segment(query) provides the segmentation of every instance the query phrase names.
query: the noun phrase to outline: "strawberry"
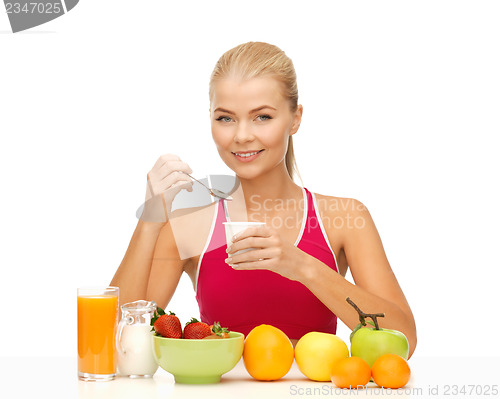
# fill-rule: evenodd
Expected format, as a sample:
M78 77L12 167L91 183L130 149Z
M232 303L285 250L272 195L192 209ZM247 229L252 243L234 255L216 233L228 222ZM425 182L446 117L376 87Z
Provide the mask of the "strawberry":
M210 335L211 335L211 330L209 325L205 323L199 321L195 318L193 318L184 326L184 339L202 339Z
M222 338L229 338L229 330L226 328L221 326L219 322L214 322L214 323L211 327L212 334L216 335Z
M182 338L182 329L180 321L176 315L170 311L168 315L161 308L157 308L155 315L151 320L151 324L156 333L164 337L169 338Z
M214 334L212 334L210 335L203 338L204 339L223 339L222 337Z

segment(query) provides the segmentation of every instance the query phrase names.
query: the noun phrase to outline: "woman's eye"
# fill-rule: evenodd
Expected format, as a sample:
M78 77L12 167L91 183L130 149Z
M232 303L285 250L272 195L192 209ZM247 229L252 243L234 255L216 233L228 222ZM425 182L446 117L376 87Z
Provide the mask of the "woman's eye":
M261 121L265 121L273 118L270 117L272 116L266 115L259 115L258 117L257 115L257 120Z
M215 120L218 120L216 121L230 122L232 119L230 117L226 116L221 116Z

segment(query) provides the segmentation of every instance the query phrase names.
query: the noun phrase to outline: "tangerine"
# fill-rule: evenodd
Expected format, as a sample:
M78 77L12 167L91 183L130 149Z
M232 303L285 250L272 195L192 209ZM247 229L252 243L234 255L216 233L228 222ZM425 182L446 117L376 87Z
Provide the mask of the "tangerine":
M294 359L294 349L290 340L284 332L277 328L271 325L263 324L252 329L247 336L244 343L243 358L245 368L252 377L258 380L268 381L280 379L287 374L291 367Z
M353 356L342 359L333 364L331 374L331 380L338 388L357 388L365 385L370 381L371 375L371 370L369 364L362 358Z
M375 383L381 387L395 389L405 386L409 381L411 373L410 368L406 360L401 356L394 354L386 354L379 357L372 365L372 376Z

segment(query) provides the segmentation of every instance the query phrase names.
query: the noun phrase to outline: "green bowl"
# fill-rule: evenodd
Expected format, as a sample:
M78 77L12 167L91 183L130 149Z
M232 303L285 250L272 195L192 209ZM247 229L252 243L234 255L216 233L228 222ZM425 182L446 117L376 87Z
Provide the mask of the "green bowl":
M173 375L177 383L196 384L207 384L220 382L221 376L235 367L242 355L244 342L244 334L237 332L229 332L229 338L219 339L180 339L166 338L156 335L153 331L153 351L154 357L159 366Z

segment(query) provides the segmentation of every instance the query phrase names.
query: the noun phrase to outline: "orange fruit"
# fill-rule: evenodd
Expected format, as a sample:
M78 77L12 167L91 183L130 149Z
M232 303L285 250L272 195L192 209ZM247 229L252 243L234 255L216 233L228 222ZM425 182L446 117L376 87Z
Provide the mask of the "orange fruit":
M379 357L372 365L372 376L375 383L381 387L395 389L405 386L409 381L411 373L410 368L406 360L400 356L395 354L386 354Z
M333 365L331 373L331 380L338 388L355 388L366 385L369 381L371 377L371 370L369 364L362 358L353 356L339 360Z
M280 379L287 374L291 367L294 359L294 349L290 340L284 332L273 326L263 324L252 329L247 336L244 343L243 357L245 368L252 377L258 380L268 381Z

